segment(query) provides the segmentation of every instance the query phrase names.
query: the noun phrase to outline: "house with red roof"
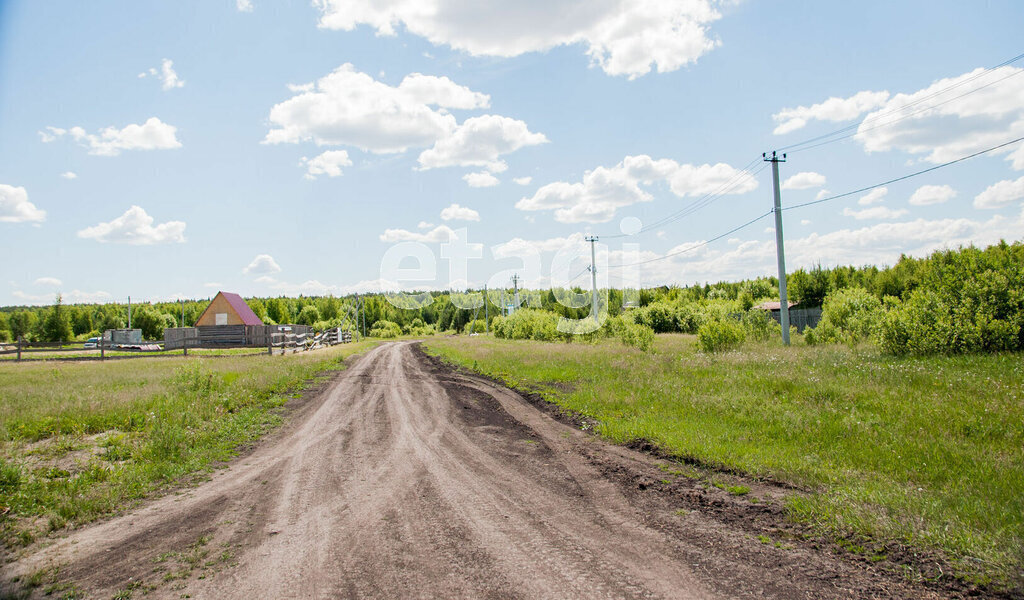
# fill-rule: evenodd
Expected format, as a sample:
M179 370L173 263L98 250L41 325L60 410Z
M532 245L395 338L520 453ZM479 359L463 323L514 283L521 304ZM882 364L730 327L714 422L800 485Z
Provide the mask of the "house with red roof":
M213 299L210 304L195 323L196 327L236 325L263 325L261 319L255 314L242 297L237 294L220 291Z

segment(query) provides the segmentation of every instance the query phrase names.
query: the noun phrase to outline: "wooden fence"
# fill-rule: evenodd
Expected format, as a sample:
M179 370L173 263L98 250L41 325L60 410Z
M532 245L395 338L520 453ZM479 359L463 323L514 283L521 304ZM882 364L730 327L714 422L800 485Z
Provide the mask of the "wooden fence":
M21 338L15 343L0 343L0 356L13 355L17 361L32 359L57 360L98 360L132 358L147 356L171 356L171 352L180 350L182 355L188 355L189 349L246 349L265 348L268 355L314 350L353 341L352 333L336 327L317 333L307 326L290 326L289 330L269 331L269 325L261 335L241 338L243 343L233 343L225 337L203 337L197 328L175 328L162 346L158 343L146 343L128 346L112 344L109 340L100 340L95 347L86 348L81 342L61 342L51 343L29 342ZM259 340L260 344L246 343L247 340ZM248 336L249 332L243 332L243 336Z

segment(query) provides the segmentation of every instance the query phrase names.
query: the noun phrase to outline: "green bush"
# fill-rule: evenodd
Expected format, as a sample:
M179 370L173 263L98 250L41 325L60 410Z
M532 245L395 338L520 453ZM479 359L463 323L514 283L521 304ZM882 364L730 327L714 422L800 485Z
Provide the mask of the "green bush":
M760 309L750 308L742 314L741 321L747 337L759 341L766 341L774 336L781 337L781 327L774 319L770 317L768 312Z
M534 309L520 309L505 317L496 317L492 322L493 331L496 337L507 339L529 339L541 341L552 341L560 339L566 339L567 334L560 333L557 328L559 315L551 312Z
M396 323L385 320L379 320L374 323L369 332L369 337L386 338L395 338L402 335L402 328Z
M699 347L706 352L718 352L730 350L740 347L746 339L746 333L742 324L735 320L727 318L723 319L710 320L699 327L697 334Z
M877 332L878 341L883 351L894 354L959 353L1024 349L1024 244L1007 245L1003 243L983 250L974 248L937 252L915 266L903 300L886 299L886 312Z
M464 329L465 334L480 333L486 333L486 323L483 319L478 319L467 323Z
M700 305L693 303L687 303L678 307L675 314L676 328L679 332L690 334L696 334L699 328L707 319L707 314L701 310Z
M835 290L825 298L821 320L816 328L805 330L805 341L810 345L826 343L843 343L852 345L872 337L883 317L882 302L864 288L854 287Z
M647 326L635 323L625 320L619 320L619 325L617 328L619 340L625 345L634 347L646 352L652 348L655 337L655 333L653 329Z

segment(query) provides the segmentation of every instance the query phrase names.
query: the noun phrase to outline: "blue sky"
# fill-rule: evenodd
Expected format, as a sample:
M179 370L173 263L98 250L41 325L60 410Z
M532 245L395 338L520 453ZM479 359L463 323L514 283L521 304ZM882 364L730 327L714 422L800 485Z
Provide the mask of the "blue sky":
M0 2L0 304L50 303L58 290L71 302L209 297L219 289L254 295L346 293L379 289L498 286L517 270L535 287L563 283L579 273L589 252L582 235L598 234L602 283L686 284L772 274L776 264L771 216L710 244L697 245L767 212L772 202L770 173L759 154L865 121L852 137L790 155L781 172L787 206L871 185L1024 136L1024 61L980 72L1024 52L1019 34L1024 8L1019 2L787 2L690 0L497 2L332 0L220 2ZM901 253L920 255L942 247L1023 237L1024 152L1018 144L878 190L784 213L788 265L893 263ZM711 191L710 202L680 219L629 237L610 237L689 208ZM426 252L437 276L403 277L386 265L409 267ZM478 257L456 264L450 254Z

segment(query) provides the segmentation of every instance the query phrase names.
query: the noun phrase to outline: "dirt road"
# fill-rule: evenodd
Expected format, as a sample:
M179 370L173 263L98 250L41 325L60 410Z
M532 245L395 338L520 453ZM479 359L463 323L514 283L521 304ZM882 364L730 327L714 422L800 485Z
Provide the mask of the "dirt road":
M927 597L932 594L821 552L763 544L752 533L711 514L686 509L670 495L645 493L645 482L659 472L649 456L600 442L593 436L558 422L514 393L479 378L449 372L422 355L412 343L392 343L369 352L293 415L287 426L248 455L199 486L152 502L139 510L76 532L4 569L4 579L59 565L59 578L71 580L90 597L107 598L125 590L149 598L334 598L338 597L535 598L788 598Z

